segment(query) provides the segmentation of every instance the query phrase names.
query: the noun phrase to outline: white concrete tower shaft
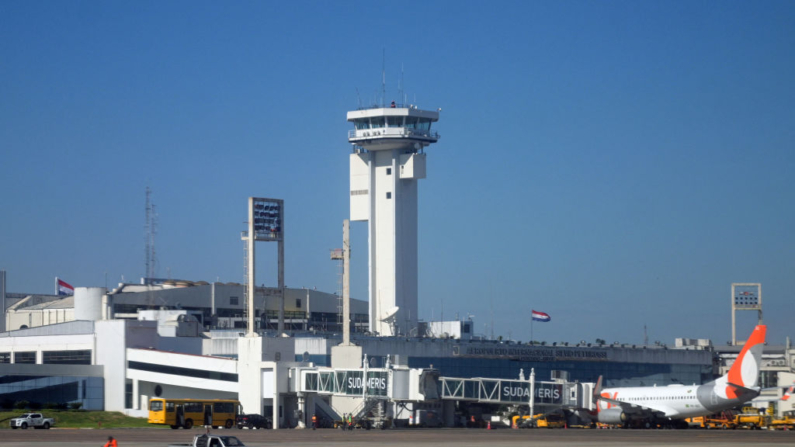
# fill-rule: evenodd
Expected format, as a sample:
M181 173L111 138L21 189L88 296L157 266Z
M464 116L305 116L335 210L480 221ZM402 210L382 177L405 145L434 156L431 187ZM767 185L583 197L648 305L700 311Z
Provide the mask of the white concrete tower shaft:
M438 121L439 112L420 110L412 106L402 107L395 106L388 108L372 108L348 112L347 119L354 123L355 129L349 132L349 140L354 150L350 157L350 204L352 221L369 221L369 329L384 336L401 334L409 336L417 325L418 309L418 181L426 177L426 158L424 148L439 140L439 135L431 129L431 123Z

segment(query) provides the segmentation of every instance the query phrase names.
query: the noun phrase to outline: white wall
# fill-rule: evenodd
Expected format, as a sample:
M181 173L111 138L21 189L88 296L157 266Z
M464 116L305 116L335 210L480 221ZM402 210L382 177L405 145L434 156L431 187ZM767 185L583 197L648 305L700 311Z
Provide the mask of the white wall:
M395 225L396 181L398 177L395 172L396 164L393 156L396 151L377 151L372 153L371 172L374 185L371 202L372 206L370 236L371 251L370 266L371 287L370 294L370 329L385 335L391 335L389 326L382 324L380 320L383 315L395 306ZM387 169L393 170L391 175L386 175ZM387 193L392 195L391 199L386 199Z
M262 377L261 373L262 355L262 337L242 337L238 339L238 380L241 385L238 399L241 403L246 412L261 414L262 410Z
M42 309L11 311L7 312L5 317L6 325L9 331L13 330L17 330L25 326L29 328L67 322L75 320L73 307L65 309Z
M370 155L366 153L359 154L350 154L350 221L367 221L370 216L370 176L369 163Z
M126 359L126 341L125 320L102 320L95 322L96 349L95 354L96 363L104 366L104 399L106 411L123 411L125 407Z

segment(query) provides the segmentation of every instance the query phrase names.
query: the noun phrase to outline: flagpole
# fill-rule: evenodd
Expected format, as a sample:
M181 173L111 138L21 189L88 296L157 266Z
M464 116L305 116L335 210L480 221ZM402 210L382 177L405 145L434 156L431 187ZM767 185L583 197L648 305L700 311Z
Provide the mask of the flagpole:
M59 294L58 285L58 278L56 275L55 280L55 285L54 283L55 293L53 294L57 295Z
M532 313L531 316L531 341L533 344L534 346L535 342L533 335L533 323L534 319L532 317Z

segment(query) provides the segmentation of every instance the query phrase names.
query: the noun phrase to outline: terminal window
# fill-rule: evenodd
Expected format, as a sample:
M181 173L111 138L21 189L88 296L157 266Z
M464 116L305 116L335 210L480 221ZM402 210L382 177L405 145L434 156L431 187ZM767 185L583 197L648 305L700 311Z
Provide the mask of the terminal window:
M68 351L43 351L42 362L44 364L62 364L85 365L91 365L91 350L72 350Z
M230 305L237 305L239 304L238 297L230 297Z
M391 192L387 192L386 194L386 198L389 199L391 199L392 195Z
M14 352L14 364L36 364L36 352Z
M391 168L387 168L386 171L386 175L391 175L392 173L392 172Z
M10 363L11 361L11 353L9 352L0 352L0 363Z

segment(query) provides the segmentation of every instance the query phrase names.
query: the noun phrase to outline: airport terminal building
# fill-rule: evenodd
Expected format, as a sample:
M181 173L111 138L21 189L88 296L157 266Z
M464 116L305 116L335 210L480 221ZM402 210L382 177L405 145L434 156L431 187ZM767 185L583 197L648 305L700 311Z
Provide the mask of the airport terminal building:
M342 367L348 376L378 374L395 383L389 392L392 400L430 406L442 394L439 390L431 391L424 378L430 371L435 378L523 380L534 370L537 382L564 377L567 383L589 383L604 375L607 386L687 384L708 382L732 362L737 350L718 351L710 346L559 345L531 345L481 339L472 335L473 321L445 322L444 333L439 333L439 323L426 323L418 337L375 337L367 333L367 303L354 301L351 307L354 348L341 351L337 320L338 296L305 289L289 289L286 293L286 334L278 337L270 327L268 310L275 306L263 295L260 337L247 337L239 327L243 317L242 286L221 284L163 285L159 286L123 285L111 292L96 288L78 288L72 297L17 298L6 311L5 322L10 330L0 333L0 402L81 403L84 409L119 411L145 417L151 397L239 399L247 412L272 415L276 427L297 427L314 411L329 415L352 411L368 398L358 390L334 390L325 395L305 377L314 374L334 376ZM793 350L789 347L769 347L765 360L765 381L790 380ZM457 407L448 401L439 407L454 413Z

